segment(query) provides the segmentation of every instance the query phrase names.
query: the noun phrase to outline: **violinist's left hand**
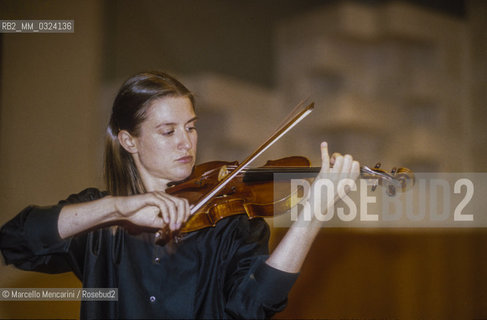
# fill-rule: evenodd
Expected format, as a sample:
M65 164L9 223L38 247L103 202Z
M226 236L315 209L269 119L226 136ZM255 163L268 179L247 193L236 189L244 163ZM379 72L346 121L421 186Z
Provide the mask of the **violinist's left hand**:
M321 145L322 167L310 190L308 201L309 206L303 206L311 210L311 214L304 212L300 213L298 219L293 224L266 262L270 266L283 271L293 273L299 272L306 256L323 223L320 219L316 219L317 216L324 214L341 195L337 191L339 183L345 179L352 179L352 182L357 179L360 173L360 166L358 161L354 161L351 155L347 155L343 156L337 153L333 155L331 160L328 152L328 146L325 141ZM320 182L321 179L327 179L333 186L333 191L332 196L318 194L325 199L319 203L325 203L325 207L317 206L323 212L316 212L313 210L315 201L314 189L317 188L321 189ZM319 192L322 190L315 189ZM344 192L347 192L346 187Z
M326 179L332 184L334 197L330 198L325 195L320 193L321 198L326 197L326 202L322 201L326 206L322 212L314 212L315 214L324 214L324 211L336 202L341 197L350 191L349 185L343 184L344 182L353 183L357 179L360 174L360 165L358 161L354 160L352 156L348 154L344 156L339 153L334 153L330 159L328 148L328 144L325 142L321 142L321 151L322 163L320 172L314 181L310 191L309 200L312 204L314 201L314 191L316 187L321 188L322 179ZM322 190L316 190L319 192Z

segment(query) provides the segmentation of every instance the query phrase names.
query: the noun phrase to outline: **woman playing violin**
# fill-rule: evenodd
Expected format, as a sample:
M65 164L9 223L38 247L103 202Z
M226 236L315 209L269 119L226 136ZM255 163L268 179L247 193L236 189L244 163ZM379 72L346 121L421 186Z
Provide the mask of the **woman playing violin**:
M215 227L187 233L178 241L157 242L161 235L159 229L179 230L191 216L188 200L164 193L169 183L182 180L191 174L195 162L197 144L196 117L192 93L173 77L161 72L136 74L123 84L114 102L106 137L105 164L106 192L91 188L69 197L50 207L28 206L2 228L0 235L0 246L6 262L22 269L51 273L73 271L86 288L118 288L118 301L82 301L81 318L263 318L271 316L285 307L288 293L297 277L300 268L321 225L316 219L296 221L273 252L268 252L269 227L262 218L249 220L244 214L222 219ZM359 165L350 155L333 157L331 167L326 143L321 143L322 167L319 177L331 172L342 173L341 177L356 179L359 174ZM334 203L334 199L327 199L327 203Z

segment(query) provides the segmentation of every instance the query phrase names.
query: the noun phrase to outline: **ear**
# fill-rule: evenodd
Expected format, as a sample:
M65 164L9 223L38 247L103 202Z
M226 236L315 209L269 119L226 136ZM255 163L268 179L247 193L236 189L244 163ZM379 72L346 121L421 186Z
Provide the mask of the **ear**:
M137 148L136 139L136 138L131 135L128 131L124 130L120 130L118 134L118 139L123 148L128 152L133 154L138 152Z

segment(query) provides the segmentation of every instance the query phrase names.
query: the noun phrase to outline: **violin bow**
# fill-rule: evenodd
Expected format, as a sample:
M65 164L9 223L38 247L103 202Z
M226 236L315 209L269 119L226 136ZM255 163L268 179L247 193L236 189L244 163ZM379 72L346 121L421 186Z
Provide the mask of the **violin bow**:
M288 116L286 121L281 125L278 128L272 135L228 175L223 179L210 191L196 204L195 204L191 210L191 215L193 215L206 204L232 180L236 176L251 163L261 155L265 151L313 111L314 106L314 102L307 104L303 101L295 107Z

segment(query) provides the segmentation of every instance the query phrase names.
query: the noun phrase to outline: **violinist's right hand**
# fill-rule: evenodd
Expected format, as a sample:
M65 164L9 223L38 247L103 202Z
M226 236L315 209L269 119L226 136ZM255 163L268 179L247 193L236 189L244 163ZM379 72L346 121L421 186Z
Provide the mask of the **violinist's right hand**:
M58 220L58 231L59 235L62 239L72 236L101 225L116 223L118 221L124 220L139 226L152 228L156 229L167 228L172 231L177 230L187 221L190 216L190 207L186 199L179 198L162 192L148 192L150 193L128 196L107 196L97 200L93 201L71 204L62 207Z
M172 196L162 191L156 191L137 195L122 197L115 197L115 209L121 219L128 221L136 225L147 227L162 228L166 227L173 231L180 229L183 224L187 221L190 216L190 207L187 199Z

